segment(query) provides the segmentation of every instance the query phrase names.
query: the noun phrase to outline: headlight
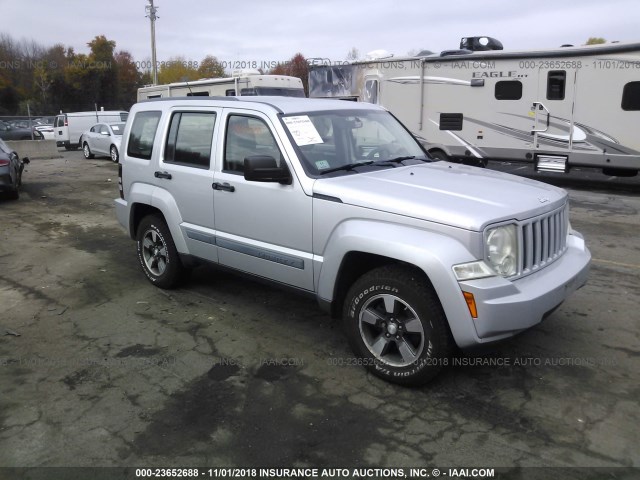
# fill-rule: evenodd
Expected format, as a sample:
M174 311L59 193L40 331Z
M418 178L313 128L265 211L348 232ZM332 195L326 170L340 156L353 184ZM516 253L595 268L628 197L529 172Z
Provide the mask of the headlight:
M517 230L516 225L512 224L493 228L487 231L485 238L486 259L490 266L500 275L506 277L517 274L518 264L518 247Z

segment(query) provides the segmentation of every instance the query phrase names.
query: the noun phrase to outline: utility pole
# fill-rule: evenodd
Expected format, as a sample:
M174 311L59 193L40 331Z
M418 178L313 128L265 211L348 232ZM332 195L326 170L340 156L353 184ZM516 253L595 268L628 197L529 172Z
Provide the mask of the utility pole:
M154 85L158 85L157 68L156 53L155 30L155 22L157 18L156 12L159 8L154 6L154 0L148 0L149 4L145 8L147 13L146 17L150 18L151 28L151 39L152 61L152 81Z

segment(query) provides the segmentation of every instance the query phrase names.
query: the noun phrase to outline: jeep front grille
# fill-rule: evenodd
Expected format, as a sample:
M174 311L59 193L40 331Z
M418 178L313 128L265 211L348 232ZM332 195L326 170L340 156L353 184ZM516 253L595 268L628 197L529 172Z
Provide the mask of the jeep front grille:
M566 249L566 238L568 231L568 204L559 209L536 218L520 223L521 241L522 248L520 259L520 275L526 275L553 262L563 254Z

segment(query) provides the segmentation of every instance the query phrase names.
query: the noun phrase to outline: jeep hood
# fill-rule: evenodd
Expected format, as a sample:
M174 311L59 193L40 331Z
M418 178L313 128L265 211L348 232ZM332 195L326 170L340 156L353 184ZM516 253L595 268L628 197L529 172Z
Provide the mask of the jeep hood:
M320 178L314 182L313 193L316 198L331 197L346 204L402 215L481 232L488 224L513 219L522 220L539 215L559 207L566 202L567 193L563 190L540 182L480 168L442 162L383 169L331 178Z

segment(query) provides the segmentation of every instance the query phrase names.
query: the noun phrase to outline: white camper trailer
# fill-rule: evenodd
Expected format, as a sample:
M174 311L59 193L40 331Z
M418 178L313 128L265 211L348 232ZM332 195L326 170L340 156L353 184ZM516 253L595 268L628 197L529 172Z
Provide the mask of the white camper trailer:
M233 72L233 76L228 78L221 78L205 79L188 82L180 82L163 85L156 85L146 86L138 89L137 101L154 98L186 96L232 96L261 95L305 97L304 89L301 79L296 77L277 75L264 75L256 70L241 70Z
M385 57L346 65L312 66L309 76L309 97L329 97L376 103L386 107L423 141L431 153L438 158L483 164L489 159L533 162L537 170L567 172L574 166L596 167L611 175L636 175L640 167L640 43L621 43L576 47L569 46L551 50L510 52L502 50L500 42L489 37L462 38L461 49L408 58Z

